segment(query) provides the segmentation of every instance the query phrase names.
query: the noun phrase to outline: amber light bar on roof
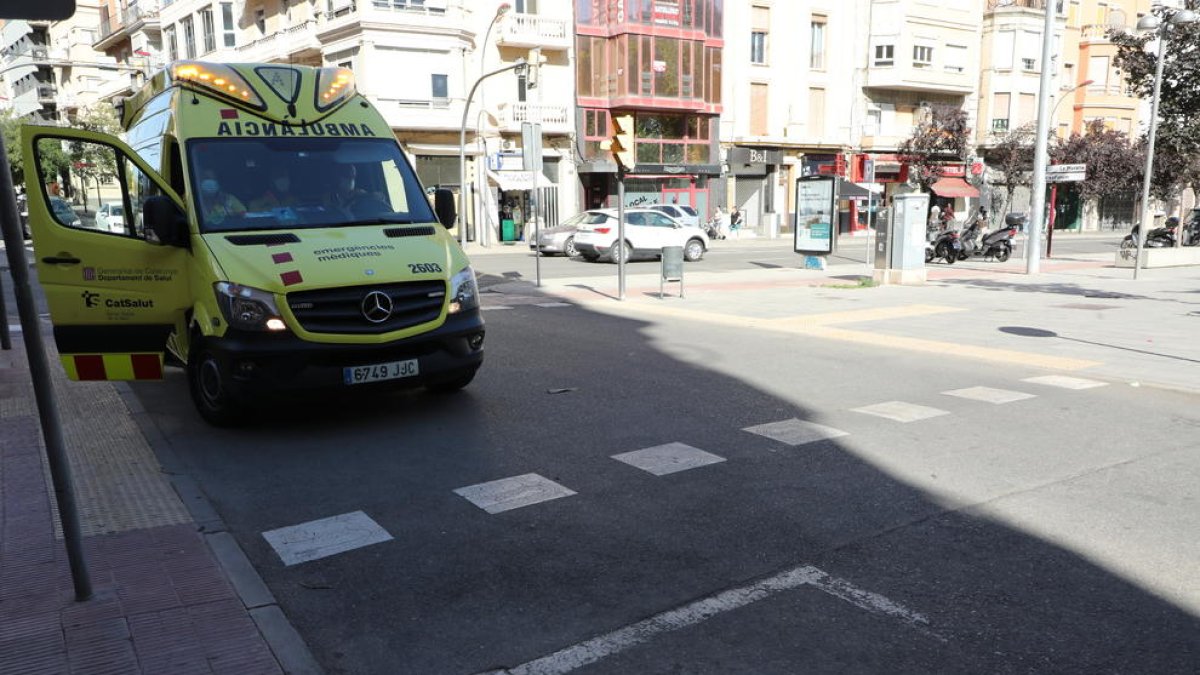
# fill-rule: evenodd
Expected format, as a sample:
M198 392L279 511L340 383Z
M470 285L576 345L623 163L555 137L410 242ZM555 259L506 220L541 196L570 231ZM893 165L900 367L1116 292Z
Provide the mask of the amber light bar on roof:
M318 78L318 84L316 92L317 99L316 104L318 111L325 111L353 96L356 92L356 86L353 72L347 68L320 68Z
M237 71L225 64L190 61L180 61L173 64L171 73L174 80L180 82L186 82L236 100L261 110L267 107L259 95Z

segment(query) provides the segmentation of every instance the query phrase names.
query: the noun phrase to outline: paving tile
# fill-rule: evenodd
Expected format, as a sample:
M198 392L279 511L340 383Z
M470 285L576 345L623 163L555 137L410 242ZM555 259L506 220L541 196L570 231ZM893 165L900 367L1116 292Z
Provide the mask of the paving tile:
M131 641L127 639L98 642L92 642L76 647L68 647L67 655L72 672L84 675L127 675L141 672Z
M612 458L658 476L666 475L726 461L725 458L679 442L667 444L615 455Z
M996 404L1003 404L1027 399L1036 398L1036 395L1027 393L988 387L979 386L942 392L944 395Z
M61 622L64 628L68 629L89 624L103 620L124 617L123 611L115 590L111 588L100 589L97 579L93 576L94 595L92 599L84 602L75 602L61 611Z
M67 656L63 634L59 631L36 634L8 640L0 640L0 673L10 673L23 675L34 672L46 672L61 673L66 672Z
M1021 381L1037 384L1072 390L1082 390L1106 386L1107 383L1090 379L1056 375L1027 378Z
M362 511L348 513L264 532L262 536L275 550L284 564L289 566L338 554L366 546L391 540L392 536Z
M950 414L948 411L899 401L892 401L853 409L852 411L884 418L903 423L908 423Z
M798 446L821 441L848 436L848 432L822 425L798 419L793 418L786 420L743 428L743 431L765 437L790 446Z
M522 475L456 489L453 491L490 514L495 514L577 494L576 492L534 473Z

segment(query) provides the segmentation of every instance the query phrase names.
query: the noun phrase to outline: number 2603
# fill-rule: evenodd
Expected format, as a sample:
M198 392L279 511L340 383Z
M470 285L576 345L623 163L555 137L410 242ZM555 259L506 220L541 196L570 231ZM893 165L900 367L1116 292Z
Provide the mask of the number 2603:
M416 264L408 264L411 273L415 274L428 273L439 273L443 271L439 264L433 263L418 263Z

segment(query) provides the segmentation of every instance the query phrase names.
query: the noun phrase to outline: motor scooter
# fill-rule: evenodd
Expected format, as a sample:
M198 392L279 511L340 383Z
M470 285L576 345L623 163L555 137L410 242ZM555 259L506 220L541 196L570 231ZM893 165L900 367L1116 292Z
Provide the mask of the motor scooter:
M1151 230L1146 237L1145 248L1170 248L1176 246L1175 231L1178 219L1170 218L1167 225ZM1122 258L1129 259L1138 247L1138 238L1141 234L1139 225L1134 225L1130 233L1122 241L1120 245Z
M966 260L971 257L983 257L987 259L994 259L1000 262L1005 262L1012 256L1012 240L1016 233L1016 227L1012 226L989 233L978 220L962 232L959 237L962 247L959 256L959 260Z
M941 258L948 264L952 264L959 259L962 249L962 245L958 231L948 227L936 235L927 247L926 254L926 262L930 262L934 259Z

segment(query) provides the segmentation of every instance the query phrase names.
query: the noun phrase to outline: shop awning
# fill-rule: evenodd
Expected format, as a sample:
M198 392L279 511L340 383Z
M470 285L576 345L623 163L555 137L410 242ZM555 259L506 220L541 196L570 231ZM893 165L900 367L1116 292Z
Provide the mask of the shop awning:
M977 198L981 195L978 189L965 182L962 178L954 177L943 177L931 185L933 192L939 196L949 198Z
M488 176L502 191L523 191L538 188L554 188L554 184L540 172L512 171L489 171Z
M838 195L840 199L865 198L871 195L871 191L860 185L843 179L839 179L838 184Z

